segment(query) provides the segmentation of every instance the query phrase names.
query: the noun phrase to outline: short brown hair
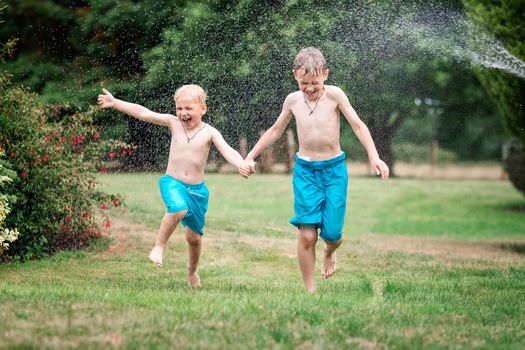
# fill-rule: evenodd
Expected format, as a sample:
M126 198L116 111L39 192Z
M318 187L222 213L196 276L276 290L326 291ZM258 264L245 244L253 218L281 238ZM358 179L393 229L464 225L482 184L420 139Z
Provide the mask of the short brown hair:
M305 74L311 74L309 73L317 74L324 73L327 68L325 59L322 53L319 49L312 47L308 47L300 50L296 56L294 60L294 73L298 70L304 70Z
M175 103L178 99L186 97L200 103L204 106L206 105L206 100L207 96L205 91L199 86L195 84L191 84L187 85L184 85L178 88L174 95Z

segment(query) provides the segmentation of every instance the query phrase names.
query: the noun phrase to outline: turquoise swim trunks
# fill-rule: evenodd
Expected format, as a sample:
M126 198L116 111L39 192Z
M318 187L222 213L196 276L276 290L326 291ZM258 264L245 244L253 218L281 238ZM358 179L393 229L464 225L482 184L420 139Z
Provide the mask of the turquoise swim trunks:
M209 194L207 186L203 182L199 184L186 184L166 174L159 179L160 192L168 213L173 213L184 210L188 210L185 216L181 221L183 225L188 227L196 233L202 235L205 224L205 215L208 208L208 204Z
M311 161L303 159L296 155L293 177L294 201L294 207L295 217L290 220L290 223L298 227L302 224L313 225L320 228L320 236L325 240L331 242L335 242L341 239L346 209L346 199L348 180L348 175L345 160L345 155L344 151L341 155L327 160L319 161Z

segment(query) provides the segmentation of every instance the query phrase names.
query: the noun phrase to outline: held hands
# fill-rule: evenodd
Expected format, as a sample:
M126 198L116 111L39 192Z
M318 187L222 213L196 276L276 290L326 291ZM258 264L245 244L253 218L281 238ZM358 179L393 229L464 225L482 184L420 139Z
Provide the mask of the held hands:
M98 103L101 107L102 108L113 108L115 104L115 100L116 100L111 93L107 90L103 88L103 90L102 88L103 94L99 94L98 97Z
M242 177L246 179L255 172L255 167L256 163L252 160L244 160L240 167L239 168L239 172Z
M372 158L374 159L370 159L370 162L372 169L377 176L381 176L382 180L387 180L389 177L389 168L385 162L378 158Z

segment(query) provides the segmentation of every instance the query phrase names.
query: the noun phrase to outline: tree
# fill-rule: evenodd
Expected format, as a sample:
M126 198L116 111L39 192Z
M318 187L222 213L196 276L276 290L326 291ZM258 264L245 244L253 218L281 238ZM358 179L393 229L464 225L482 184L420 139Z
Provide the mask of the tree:
M515 76L503 71L498 70L478 69L476 73L489 94L493 98L497 105L505 127L509 134L519 141L510 145L506 162L506 166L511 182L525 195L525 78ZM525 28L523 24L523 13L525 13L525 1L511 1L483 0L479 1L465 0L465 6L470 16L478 23L492 31L498 39L502 41L509 52L521 60L525 59Z

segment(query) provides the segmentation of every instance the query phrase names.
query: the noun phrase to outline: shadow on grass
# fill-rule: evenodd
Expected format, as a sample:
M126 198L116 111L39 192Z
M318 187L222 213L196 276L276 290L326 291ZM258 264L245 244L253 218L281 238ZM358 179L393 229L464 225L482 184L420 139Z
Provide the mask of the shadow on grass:
M505 243L500 245L500 248L506 250L516 253L520 254L525 255L525 243Z
M508 205L503 206L503 208L501 208L505 211L508 211L525 214L525 203L521 202L517 203L513 203Z

